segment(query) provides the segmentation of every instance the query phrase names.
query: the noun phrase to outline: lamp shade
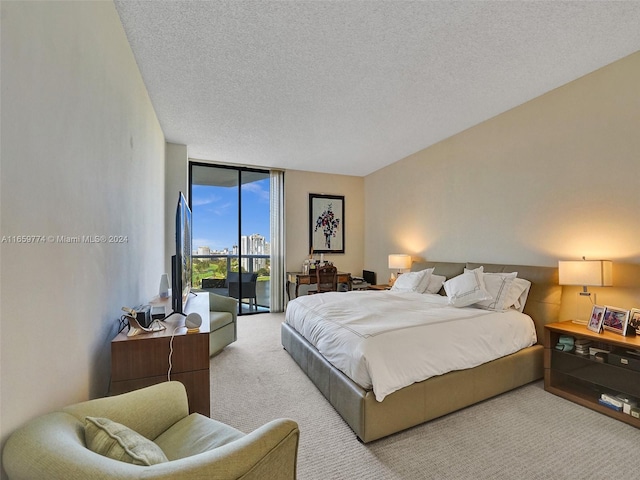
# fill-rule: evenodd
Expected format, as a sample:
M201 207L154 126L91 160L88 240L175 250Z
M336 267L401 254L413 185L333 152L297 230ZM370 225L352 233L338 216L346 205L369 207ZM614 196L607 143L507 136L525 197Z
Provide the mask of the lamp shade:
M397 270L404 269L409 269L411 266L411 256L406 254L390 254L388 257L388 263L389 269L393 269Z
M607 260L580 260L576 261L559 261L559 285L565 285L590 286L612 286L612 262Z

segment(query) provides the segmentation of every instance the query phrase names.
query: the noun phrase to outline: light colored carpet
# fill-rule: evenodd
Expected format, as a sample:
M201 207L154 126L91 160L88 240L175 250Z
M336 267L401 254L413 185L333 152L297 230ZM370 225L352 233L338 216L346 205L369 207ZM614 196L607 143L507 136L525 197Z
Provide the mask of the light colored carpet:
M275 418L285 417L297 420L301 432L298 462L298 479L303 480L353 479L385 480L396 479L598 479L609 478L640 479L640 460L635 449L640 443L640 430L545 392L541 382L536 382L460 411L366 445L359 442L351 430L280 345L280 324L284 318L284 314L265 314L240 317L238 321L238 340L211 360L212 417L247 432Z

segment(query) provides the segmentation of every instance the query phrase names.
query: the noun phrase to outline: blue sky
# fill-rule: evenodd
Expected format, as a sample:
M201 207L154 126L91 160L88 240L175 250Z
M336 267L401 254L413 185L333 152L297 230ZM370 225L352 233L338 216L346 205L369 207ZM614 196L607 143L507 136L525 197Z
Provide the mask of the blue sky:
M193 235L192 244L193 251L202 246L207 246L214 250L232 249L233 245L238 245L237 229L238 215L238 194L237 187L218 187L199 185L192 185L192 192ZM262 180L242 185L242 235L249 235L257 233L263 236L270 242L269 191L269 177Z

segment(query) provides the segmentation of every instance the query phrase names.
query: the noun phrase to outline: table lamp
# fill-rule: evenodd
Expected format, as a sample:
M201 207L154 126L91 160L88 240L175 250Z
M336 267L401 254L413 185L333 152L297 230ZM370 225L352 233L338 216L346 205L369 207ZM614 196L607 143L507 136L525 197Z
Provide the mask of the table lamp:
M588 286L612 286L612 262L607 260L586 260L583 256L583 260L573 261L558 261L559 271L559 285L571 285L582 286L583 290L579 295L586 296L592 295L587 289Z
M408 269L411 267L411 263L412 259L410 255L404 254L390 254L388 257L388 265L389 269L393 270L397 270L397 275L399 275L403 272L400 270ZM393 285L397 276L392 272L389 282L389 285Z
M590 301L591 312L593 311L593 307L596 303L595 298L587 289L588 286L612 286L612 262L607 260L586 260L583 256L583 260L573 261L558 261L559 285L570 285L581 286L584 288L579 293L578 300L580 296L587 297ZM579 313L579 301L576 301L576 315L574 323L580 323L587 324L589 321L584 319L591 315L587 312Z

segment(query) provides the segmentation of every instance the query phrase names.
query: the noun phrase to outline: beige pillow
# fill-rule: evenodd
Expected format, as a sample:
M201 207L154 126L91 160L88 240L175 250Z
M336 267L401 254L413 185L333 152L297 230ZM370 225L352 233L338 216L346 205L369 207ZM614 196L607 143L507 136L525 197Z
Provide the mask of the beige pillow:
M440 291L443 286L444 282L447 280L445 276L436 275L432 273L430 277L428 286L424 293L436 294Z
M163 451L155 443L136 432L123 425L105 418L85 417L85 440L88 448L94 452L113 459L137 465L148 466L169 461Z

